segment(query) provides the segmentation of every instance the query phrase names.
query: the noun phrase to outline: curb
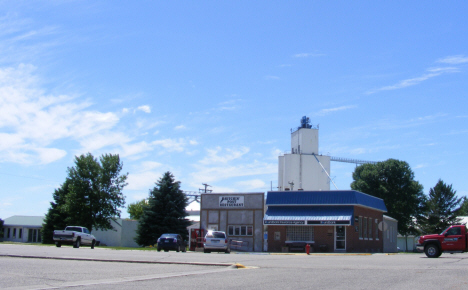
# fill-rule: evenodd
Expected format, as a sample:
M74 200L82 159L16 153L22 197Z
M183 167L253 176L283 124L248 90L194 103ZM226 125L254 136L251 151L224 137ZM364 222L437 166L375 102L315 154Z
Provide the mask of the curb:
M153 264L165 264L188 265L211 266L225 267L244 268L246 267L241 264L221 263L215 263L193 262L182 262L160 261L156 261L134 260L125 260L103 259L86 258L68 257L57 257L35 256L14 255L4 254L0 254L0 257L26 258L37 259L65 260L87 261L104 262L130 263Z

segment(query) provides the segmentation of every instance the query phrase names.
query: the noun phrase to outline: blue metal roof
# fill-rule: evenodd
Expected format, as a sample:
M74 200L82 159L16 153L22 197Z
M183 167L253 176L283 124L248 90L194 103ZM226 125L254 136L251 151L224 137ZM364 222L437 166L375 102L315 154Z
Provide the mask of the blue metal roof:
M351 221L354 214L354 210L352 206L297 206L293 207L289 206L270 206L265 215L264 220L302 220L311 221L332 220L336 220Z
M352 190L338 191L330 190L332 191L271 191L267 193L266 206L272 206L281 205L285 206L298 205L351 205L362 206L376 209L383 212L387 212L387 209L382 199L365 194L361 192Z

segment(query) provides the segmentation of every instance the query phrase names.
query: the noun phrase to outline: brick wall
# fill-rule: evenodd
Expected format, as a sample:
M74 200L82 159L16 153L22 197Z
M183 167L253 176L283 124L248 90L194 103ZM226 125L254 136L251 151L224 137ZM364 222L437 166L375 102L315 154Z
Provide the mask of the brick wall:
M376 228L383 219L383 213L372 209L354 206L354 216L359 218L359 216L372 219L372 233L371 238L359 238L359 232L355 230L359 227L359 222L355 221L353 226L346 226L346 252L359 252L364 253L383 252L383 239L382 232L378 230L378 236L376 239ZM314 244L312 244L315 252L319 252L325 250L329 252L333 252L335 248L335 226L314 226ZM286 226L278 226L270 225L268 228L268 252L281 252L286 240ZM275 241L275 232L279 232L280 239ZM377 218L378 223L374 223Z

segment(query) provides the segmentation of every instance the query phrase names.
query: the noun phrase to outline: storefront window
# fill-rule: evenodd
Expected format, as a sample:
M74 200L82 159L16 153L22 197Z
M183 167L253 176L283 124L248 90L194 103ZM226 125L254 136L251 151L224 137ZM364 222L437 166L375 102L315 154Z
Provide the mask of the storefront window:
M372 220L370 217L368 220L368 235L369 239L372 239L372 232L373 234L372 229Z
M252 236L253 234L253 226L237 225L229 225L228 228L228 235L231 236Z
M312 226L287 226L286 229L286 241L306 241L310 242L314 241L314 227Z

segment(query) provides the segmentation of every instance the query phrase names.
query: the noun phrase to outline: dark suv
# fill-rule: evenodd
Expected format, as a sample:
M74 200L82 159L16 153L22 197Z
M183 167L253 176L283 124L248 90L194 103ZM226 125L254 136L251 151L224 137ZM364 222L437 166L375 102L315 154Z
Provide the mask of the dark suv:
M177 252L186 252L186 244L185 242L179 234L175 234L167 233L167 234L160 235L162 236L157 240L157 251L161 251L161 249L167 252L170 250L174 250Z

